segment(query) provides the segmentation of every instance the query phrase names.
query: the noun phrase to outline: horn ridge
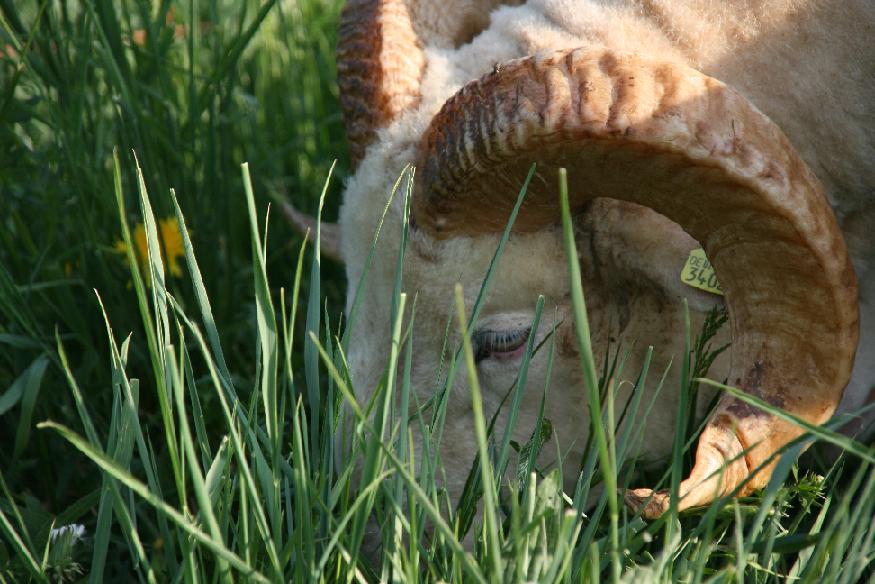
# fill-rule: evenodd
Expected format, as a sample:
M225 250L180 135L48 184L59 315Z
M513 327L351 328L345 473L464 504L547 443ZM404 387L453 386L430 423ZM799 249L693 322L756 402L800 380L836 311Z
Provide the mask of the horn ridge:
M405 0L350 0L343 9L340 21L337 54L338 81L341 105L352 161L355 166L364 157L365 149L374 139L377 130L386 125L401 112L416 105L420 98L420 83L425 64L425 56L419 39L414 29L409 8Z
M427 63L425 47L448 49L469 42L489 24L491 11L503 4L519 4L522 0L447 0L437 3L432 0L349 0L342 12L338 32L337 67L341 106L352 160L355 166L363 158L368 145L374 141L377 131L386 126L397 116L417 106L421 101L420 87Z

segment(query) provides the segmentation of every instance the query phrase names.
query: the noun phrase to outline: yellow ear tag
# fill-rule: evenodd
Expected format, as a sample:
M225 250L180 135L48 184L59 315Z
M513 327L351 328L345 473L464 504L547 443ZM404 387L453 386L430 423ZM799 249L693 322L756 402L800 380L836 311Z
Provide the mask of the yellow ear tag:
M682 283L692 287L700 289L713 294L724 295L723 291L717 279L717 276L712 265L706 256L704 250L700 248L691 251L687 260L681 272L680 277Z

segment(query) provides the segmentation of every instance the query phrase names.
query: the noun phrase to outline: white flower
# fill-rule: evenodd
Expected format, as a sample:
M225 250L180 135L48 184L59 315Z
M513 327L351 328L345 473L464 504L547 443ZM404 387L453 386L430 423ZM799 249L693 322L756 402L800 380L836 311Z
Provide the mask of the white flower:
M85 536L85 526L80 524L68 524L51 530L50 534L50 538L52 542L70 532L72 542L75 542L81 539Z

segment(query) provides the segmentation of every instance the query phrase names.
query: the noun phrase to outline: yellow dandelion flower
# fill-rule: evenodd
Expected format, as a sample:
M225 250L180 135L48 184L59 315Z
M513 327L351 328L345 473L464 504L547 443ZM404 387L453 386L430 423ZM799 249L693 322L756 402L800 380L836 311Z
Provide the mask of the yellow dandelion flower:
M180 261L184 256L184 244L179 224L176 218L165 218L159 220L159 243L162 254L162 259L171 276L176 277L181 277L183 273ZM151 287L151 276L148 261L148 243L144 224L137 223L133 231L133 238L136 256L147 285ZM113 245L114 250L120 254L127 255L128 247L124 241L118 240Z
M175 277L181 277L183 273L179 262L180 258L184 258L184 247L183 240L179 224L176 218L168 218L159 220L159 226L162 249L170 274Z

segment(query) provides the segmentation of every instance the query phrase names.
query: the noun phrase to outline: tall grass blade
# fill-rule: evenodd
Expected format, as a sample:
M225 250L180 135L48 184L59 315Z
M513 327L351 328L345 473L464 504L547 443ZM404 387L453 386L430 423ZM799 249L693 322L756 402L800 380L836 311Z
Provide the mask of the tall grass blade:
M147 581L151 584L157 581L138 533L134 526L132 516L125 504L116 482L109 476L105 475L104 485L109 487L113 497L115 512L136 553L136 558L145 568ZM61 342L60 337L56 335L57 348L63 371L74 397L75 404L90 444L99 446L100 442L95 427L88 412L80 389L69 367L66 353ZM165 526L161 525L162 532L166 534L167 530ZM147 473L152 477L151 470L147 465Z
M619 512L617 500L616 471L609 450L606 434L600 422L602 418L598 381L593 355L581 277L568 197L567 176L565 169L559 169L560 201L565 251L568 264L575 332L578 344L585 389L589 406L589 412L599 458L609 512L610 528L611 581L615 582L619 581L620 569L618 531Z
M41 354L33 362L16 380L7 392L14 397L17 393L20 397L20 408L19 419L13 449L13 458L18 458L24 451L29 441L34 413L43 379L49 360L45 354Z
M310 293L308 301L306 324L306 330L318 333L321 327L320 321L321 301L321 214L328 188L336 164L332 164L324 183L319 200L319 211L317 217L317 227L314 239L314 249L310 275ZM320 378L318 366L318 353L311 343L305 342L304 351L304 363L308 402L310 413L310 445L315 448L320 442L320 426L319 422L322 406ZM316 453L310 453L315 457Z
M690 385L691 332L689 308L685 297L683 301L684 337L684 350L681 360L681 369L678 406L676 417L672 451L672 457L669 508L669 516L674 517L678 514L679 491L683 473L683 466L684 444L687 432L686 424L688 416ZM673 541L672 531L675 522L668 520L666 524L666 540Z
M465 307L463 291L461 285L457 284L455 290L458 324L462 337L465 361L472 403L472 408L480 465L481 480L483 485L484 513L484 535L487 548L488 559L491 563L491 578L495 580L500 579L503 572L501 568L501 541L498 522L498 506L496 498L496 486L494 482L494 472L490 461L482 399L468 326L465 316Z

